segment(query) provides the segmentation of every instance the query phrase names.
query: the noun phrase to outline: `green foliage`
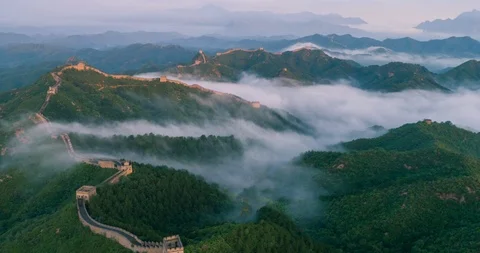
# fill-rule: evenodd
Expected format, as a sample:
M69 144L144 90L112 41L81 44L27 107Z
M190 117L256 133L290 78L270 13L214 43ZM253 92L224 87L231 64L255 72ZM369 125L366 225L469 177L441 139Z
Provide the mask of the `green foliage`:
M0 171L0 189L2 193L0 197L0 252L124 252L123 248L116 243L102 236L95 235L87 228L83 227L79 221L74 201L76 189L83 185L96 185L115 173L115 171L84 164L77 165L72 168L43 168L33 163L30 167L15 167Z
M28 170L21 168L11 168L0 173L0 179L2 179L0 186L2 193L0 207L0 234L16 223L20 221L45 215L54 213L60 209L67 203L71 201L75 198L74 192L81 186L87 184L96 185L115 173L114 170L101 169L95 166L81 164L64 171L60 168L55 168L59 171L52 171L46 172L46 168L39 168Z
M395 62L380 66L371 66L363 68L362 70L355 74L355 78L361 83L360 87L366 90L390 92L397 92L409 89L436 90L448 92L448 90L436 82L434 75L425 68L419 65Z
M32 84L45 73L50 71L57 66L63 65L67 59L73 56L77 58L85 61L107 72L135 74L149 72L155 72L180 63L189 61L195 55L194 51L175 46L162 46L150 44L135 44L125 47L114 48L105 50L85 49L77 50L56 46L37 44L15 44L4 47L0 47L0 91L5 91L26 86Z
M438 81L444 84L448 87L455 89L462 87L478 89L478 84L480 80L480 62L475 60L470 60L456 67L451 69L445 73L442 74L437 77Z
M224 137L210 136L202 136L198 138L188 137L172 137L150 134L134 136L115 136L108 138L103 138L92 135L69 134L73 144L77 150L93 153L97 153L113 155L119 155L127 153L133 153L149 157L189 163L210 163L239 158L243 155L243 148L242 143L233 136Z
M173 234L181 234L188 237L188 233L198 228L213 224L221 220L222 216L231 208L231 203L227 196L216 186L207 184L204 180L185 171L177 171L162 167L153 167L149 165L142 165L134 164L135 172L119 184L106 186L97 190L98 195L91 200L89 207L91 213L96 220L103 223L123 228L143 238L150 240L159 241L165 236Z
M185 251L194 253L207 252L234 252L238 253L277 252L337 252L332 248L322 244L315 243L307 236L296 228L295 224L284 214L269 208L265 207L257 211L257 221L254 223L230 225L224 225L217 227L199 231L198 234L208 234L214 231L210 238L187 247Z
M55 82L52 77L48 74L43 76L33 85L16 90L3 93L0 96L0 105L2 109L0 112L0 118L7 120L17 119L22 116L33 112L37 112L41 107L45 99L48 87L54 85Z
M388 150L407 151L411 150L439 148L458 153L474 156L480 158L480 134L456 127L451 122L440 123L434 122L430 125L425 122L420 122L413 124L408 124L396 129L392 129L386 134L380 137L372 139L361 139L341 144L349 150L365 150L375 148L382 148Z
M75 205L71 202L56 213L46 216L19 223L7 233L0 237L0 252L26 252L41 253L48 252L71 253L77 252L80 253L99 252L106 253L124 253L131 252L120 245L116 242L101 235L97 235L91 232L89 228L85 227L80 223Z
M219 95L212 92L184 85L173 83L162 83L158 80L150 81L127 79L116 79L104 76L93 71L83 71L67 70L62 76L63 81L59 93L51 97L50 103L43 114L52 121L77 122L93 122L102 123L106 121L147 120L159 123L192 123L202 125L208 123L231 122L233 118L250 121L260 126L277 130L292 130L305 133L311 131L307 125L286 112L276 111L266 107L254 108L250 103L232 95ZM7 118L38 111L43 103L49 86L55 83L51 75L44 75L36 84L20 90L0 95L0 104L3 108L0 112L0 117Z
M24 87L33 84L43 75L49 72L56 67L62 64L61 62L43 62L40 64L33 64L35 65L27 64L9 68L0 68L0 92Z
M342 144L350 150L361 150L348 153L307 152L299 159L299 163L322 171L316 180L333 195L323 199L326 205L324 218L319 226L312 223L308 231L318 240L329 242L346 252L478 252L478 226L480 219L478 212L480 205L480 162L476 149L477 135L447 123L437 123L429 124L421 122L416 124L409 124L393 130L378 138L358 140ZM449 251L454 244L456 250Z
M239 80L243 72L251 73L266 78L285 78L304 81L308 84L315 83L328 83L332 81L343 80L357 81L361 89L386 92L396 92L409 89L419 89L445 91L449 91L436 82L432 73L420 65L400 63L390 63L386 65L363 67L352 61L332 58L320 50L311 50L303 49L297 51L278 54L269 53L262 50L250 51L244 51L240 50L214 57L208 63L171 69L173 73L184 75L192 75L216 81L235 81Z

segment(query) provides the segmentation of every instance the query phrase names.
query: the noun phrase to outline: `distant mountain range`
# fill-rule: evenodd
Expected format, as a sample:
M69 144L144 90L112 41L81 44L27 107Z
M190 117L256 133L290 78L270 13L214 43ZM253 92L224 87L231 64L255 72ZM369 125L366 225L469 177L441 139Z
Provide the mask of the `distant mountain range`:
M84 35L75 35L63 37L35 36L28 36L20 34L0 33L0 46L24 43L44 44L73 49L93 48L98 49L127 46L135 43L148 44L177 45L188 48L220 51L232 48L238 48L249 49L262 47L270 51L279 52L300 43L311 43L324 49L331 49L352 50L382 47L396 52L423 55L440 55L456 57L480 57L480 42L469 37L454 37L425 41L420 41L410 38L378 40L365 37L358 38L348 34L344 35L331 34L327 35L316 34L304 37L294 38L290 36L256 37L244 38L239 37L211 36L189 37L176 33L162 33L140 32L125 33L117 32L105 32L107 33Z
M171 74L181 78L188 78L215 81L239 81L245 73L265 78L277 78L282 79L289 83L293 80L301 81L302 86L315 83L327 84L341 80L346 80L364 90L388 92L394 92L412 89L448 91L444 85L452 89L463 87L466 82L471 83L468 88L475 88L480 87L480 77L476 71L480 69L480 62L474 61L468 62L439 75L431 72L421 65L395 62L380 66L376 65L365 67L351 60L344 60L331 57L321 50L303 49L281 53L268 53L264 49L252 50L237 50L231 50L224 53L219 53L211 59L205 55L201 55L194 58L194 63L186 66L178 66L169 70Z
M0 91L9 90L31 84L43 74L58 66L65 64L66 60L72 57L94 64L103 70L112 73L124 73L135 74L160 70L184 62L190 61L197 52L177 46L164 46L149 44L135 44L124 47L114 48L102 51L90 48L77 50L51 45L33 44L17 44L4 47L0 47Z
M215 56L215 51L203 51L202 55L196 55L197 51L177 46L163 46L151 44L135 44L125 47L119 47L106 50L86 49L75 50L57 46L37 44L16 44L0 48L0 90L8 90L21 87L32 83L43 74L60 65L73 56L76 60L83 60L109 73L117 73L136 74L169 70L173 74L182 76L191 75L195 78L219 81L238 81L244 72L258 75L265 78L280 78L305 82L327 83L341 79L348 80L364 89L383 91L398 91L406 89L431 89L436 90L455 89L461 87L477 89L480 78L480 62L472 60L458 66L446 69L438 74L431 72L420 64L401 63L394 60L390 63L366 67L339 54L343 49L328 49L320 50L313 48L309 51L305 48L282 53L270 53L265 50L233 50L229 53ZM371 56L387 54L389 49L379 47L368 52ZM338 44L339 39L330 41L332 47ZM368 57L360 53L359 58ZM323 37L318 35L317 43ZM449 46L449 43L435 43ZM176 65L186 65L178 69ZM363 38L358 41L369 41ZM348 38L343 35L338 38ZM207 62L202 59L204 55ZM457 40L452 37L451 41Z
M430 32L450 34L467 35L473 36L476 35L480 35L480 11L474 10L469 12L465 12L453 19L438 19L431 21L427 21L420 24L415 28L420 29L426 32Z

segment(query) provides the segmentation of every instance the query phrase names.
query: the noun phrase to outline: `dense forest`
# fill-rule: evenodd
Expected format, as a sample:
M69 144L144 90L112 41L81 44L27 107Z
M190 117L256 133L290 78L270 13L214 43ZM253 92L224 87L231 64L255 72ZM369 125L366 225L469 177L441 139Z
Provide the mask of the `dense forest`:
M135 165L136 172L117 185L108 186L98 189L98 196L91 201L89 208L96 219L104 223L124 228L148 240L161 240L162 236L178 233L182 234L182 239L187 246L187 252L239 252L243 253L272 252L279 252L283 250L290 252L333 252L331 247L312 241L305 233L301 231L289 217L274 207L265 207L252 214L255 220L244 223L238 223L240 217L245 214L242 205L231 199L216 186L206 184L203 180L184 171L176 171L163 167L153 167L149 165Z
M216 81L239 81L245 72L265 78L277 78L295 80L299 81L297 85L308 85L320 83L327 84L340 80L349 80L361 89L372 91L391 92L397 92L412 89L431 90L444 92L449 90L436 81L434 74L424 67L417 64L394 62L380 66L376 65L364 67L353 61L331 57L321 50L302 49L295 51L289 51L279 54L271 53L260 49L252 51L236 50L212 58L206 63L170 69L170 73L180 76L188 76L192 75L198 78Z
M203 180L185 171L177 171L162 167L153 167L149 165L135 164L135 173L124 179L123 183L103 187L98 189L98 196L91 201L89 208L93 216L100 222L120 227L151 240L160 241L165 235L178 234L186 235L193 228L200 227L220 221L222 216L230 210L232 204L227 195L214 185L209 185Z
M480 223L480 216L478 212L480 205L479 199L480 185L478 178L480 174L480 162L474 150L468 148L476 141L475 134L456 127L449 123L430 123L420 122L395 129L379 138L354 141L342 144L350 149L361 150L347 153L323 152L307 152L300 157L297 162L306 166L315 168L321 172L317 181L332 194L322 199L325 206L325 214L320 226L312 226L309 230L312 236L347 252L478 252L480 233L473 233ZM456 245L455 249L445 245ZM464 137L471 137L468 141Z
M98 250L102 252L128 252L116 243L101 236L95 235L87 228L83 227L79 222L74 202L76 189L85 184L96 185L116 172L88 165L77 165L72 167L54 168L41 167L33 161L29 166L11 166L0 169L0 222L0 252L94 252Z
M292 219L282 204L284 200L273 200L257 211L248 204L248 196L237 196L188 172L142 164L134 164L134 173L124 178L117 185L104 185L98 188L98 195L92 199L88 207L93 216L101 222L127 229L144 239L159 241L164 235L180 234L188 252L272 253L277 252L412 252L416 253L437 252L477 252L480 247L480 215L478 211L480 207L480 160L471 147L475 146L476 134L456 127L449 123L433 123L419 122L394 129L379 138L359 140L341 144L352 150L344 153L309 151L294 160L295 164L312 169L318 174L314 178L319 187L328 193L317 197L323 211L306 222ZM42 173L32 165L32 169L13 167L2 169L0 176L0 252L24 252L32 248L32 252L82 252L99 250L103 252L122 252L122 248L112 241L92 233L79 223L74 203L74 191L83 184L96 185L115 172L88 165L79 165L59 171L52 170L48 173ZM94 138L84 143L103 142L128 142L145 141L154 151L156 144L164 142L182 146L184 142L205 145L228 140L234 142L235 138L215 139L219 137L169 139L163 136L146 135L138 137L114 137L106 140Z
M163 160L169 160L188 163L211 163L228 160L241 158L243 151L243 147L241 142L233 136L224 137L210 136L203 135L199 138L189 137L172 137L150 134L134 136L120 136L116 135L109 138L103 138L92 135L69 134L73 144L77 150L88 153L94 153L108 155L119 155L133 153L147 157L152 157Z
M212 92L170 82L162 83L158 80L148 81L128 79L116 79L102 75L94 71L86 71L66 70L62 75L62 84L58 93L52 97L48 106L44 112L45 116L52 121L91 123L104 123L108 121L145 120L163 124L172 123L188 123L200 125L213 124L232 124L236 121L246 121L265 128L281 131L293 131L311 134L312 128L291 114L266 107L255 108L247 101L232 95L219 95ZM53 86L55 82L50 74L43 76L33 85L21 89L0 94L0 117L6 119L25 114L37 112L43 104L49 86Z

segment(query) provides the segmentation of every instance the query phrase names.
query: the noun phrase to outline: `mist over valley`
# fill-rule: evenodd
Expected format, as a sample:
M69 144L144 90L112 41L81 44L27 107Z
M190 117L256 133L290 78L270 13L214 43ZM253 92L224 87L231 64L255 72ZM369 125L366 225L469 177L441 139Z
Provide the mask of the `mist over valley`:
M451 252L473 253L480 251L480 119L480 44L476 30L478 11L468 12L477 2L435 3L435 8L418 1L368 3L363 0L342 2L261 2L243 1L162 3L153 1L54 2L43 0L24 7L21 1L1 8L0 15L0 64L0 252L61 252L232 253Z

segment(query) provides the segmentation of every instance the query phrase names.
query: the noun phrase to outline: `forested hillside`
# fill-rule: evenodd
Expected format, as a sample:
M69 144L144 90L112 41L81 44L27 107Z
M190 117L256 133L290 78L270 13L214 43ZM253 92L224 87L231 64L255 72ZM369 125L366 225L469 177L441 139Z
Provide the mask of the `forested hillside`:
M158 71L181 63L190 62L196 51L187 49L174 45L164 46L149 44L134 44L124 47L114 48L103 50L98 50L89 48L79 49L73 49L59 46L40 44L11 44L13 45L0 46L0 91L7 91L11 89L24 87L33 84L36 80L56 67L64 65L68 59L73 57L77 60L83 60L109 73L117 73L134 74Z
M105 170L91 165L78 165L71 168L65 167L50 168L42 167L32 161L31 165L14 165L0 169L0 189L2 193L0 197L0 252L92 252L98 250L102 252L127 252L114 242L100 236L92 234L89 229L85 228L79 222L74 202L76 189L85 184L98 184L113 174L114 170Z
M298 163L318 169L321 174L318 179L319 183L333 194L325 200L325 219L321 221L322 226L312 226L310 232L319 240L329 242L347 252L476 252L480 247L480 233L469 233L479 228L480 216L477 211L480 207L479 197L480 185L477 178L480 174L480 161L476 152L468 147L475 147L476 134L458 128L448 123L437 123L429 124L423 122L404 126L393 130L380 138L360 140L342 144L350 150L362 150L347 153L309 152L301 156ZM449 247L445 245L455 245L455 249Z
M456 67L449 70L445 73L438 76L438 81L442 83L447 87L452 89L465 88L477 89L480 87L479 82L480 84L480 62L476 60L470 60Z
M315 83L326 84L342 80L347 80L365 90L388 92L396 92L411 89L417 89L443 91L449 91L435 81L435 75L422 66L397 62L381 66L374 66L364 67L354 61L332 58L320 50L302 49L295 51L288 51L280 54L270 53L261 49L257 50L233 50L219 54L205 63L196 64L189 66L180 66L170 70L171 74L176 74L180 77L185 76L217 81L238 81L244 72L266 78L283 78L301 81L305 84L311 84Z
M133 153L140 156L156 158L162 160L167 160L188 163L212 163L242 158L244 148L241 142L233 136L224 137L212 136L202 136L198 138L190 137L172 137L149 134L134 136L114 136L110 138L102 138L90 135L69 134L70 138L77 151L88 153L94 153L106 155L111 155L119 157L123 154L129 154Z
M105 187L99 190L99 196L93 199L89 208L99 221L125 228L149 240L158 240L168 233L181 233L183 242L188 244L186 252L243 252L247 253L268 252L278 252L284 250L291 252L334 252L330 247L313 241L293 223L289 217L271 207L264 207L256 213L246 213L242 205L235 200L230 199L215 186L208 185L198 178L183 171L173 171L166 168L156 168L146 165L137 165L135 174L127 178L117 185ZM241 224L236 222L237 218L245 215L254 217L254 221Z
M256 107L249 102L233 95L221 94L201 88L170 82L162 82L158 79L150 80L140 80L128 78L117 79L103 75L94 71L64 70L61 76L62 82L58 94L52 96L44 115L52 121L103 123L107 121L147 120L159 123L187 123L202 124L218 122L223 123L235 120L243 120L252 122L260 126L277 130L291 130L305 133L311 131L310 127L295 117L283 111L277 111L264 106ZM27 113L37 112L43 104L48 87L56 84L52 77L48 74L39 79L35 84L16 91L11 91L0 95L0 118L6 119Z
M440 123L436 122L423 121L411 124L407 124L399 128L390 130L386 135L373 139L361 139L341 144L349 150L366 150L376 148L382 148L387 150L406 151L425 149L441 148L456 153L480 157L480 134L469 131L458 127L449 122Z

